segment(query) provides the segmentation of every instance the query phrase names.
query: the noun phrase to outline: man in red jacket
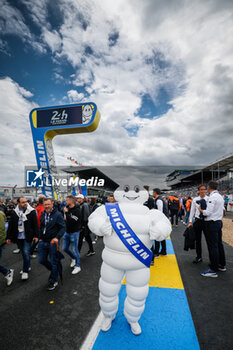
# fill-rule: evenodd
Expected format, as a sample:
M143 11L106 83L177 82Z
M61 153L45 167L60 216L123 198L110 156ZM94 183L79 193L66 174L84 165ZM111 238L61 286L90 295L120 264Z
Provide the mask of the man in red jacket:
M39 196L39 204L36 208L37 213L38 225L39 229L40 227L40 219L41 215L44 211L45 210L44 207L43 203L44 201L44 196Z
M35 208L37 213L38 228L40 229L40 221L41 215L44 211L44 204L43 206L44 198L45 198L44 195L40 195L38 201L39 203L37 207ZM35 253L36 247L38 243L38 242L33 241L32 244L31 248L30 253L31 258L36 258L37 256L37 255L33 253Z

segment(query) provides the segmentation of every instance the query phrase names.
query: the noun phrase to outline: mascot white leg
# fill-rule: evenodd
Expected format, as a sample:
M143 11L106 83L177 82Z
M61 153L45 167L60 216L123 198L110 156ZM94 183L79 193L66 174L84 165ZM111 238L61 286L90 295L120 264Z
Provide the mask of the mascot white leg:
M126 288L127 294L124 305L124 314L131 327L131 330L133 334L137 335L141 334L141 328L138 322L144 310L145 306L146 299L149 291L149 286L148 284L150 276L150 269L146 267L138 270L130 270L126 272L126 276L127 284Z
M121 283L124 276L124 270L118 270L109 265L104 261L101 268L101 276L99 282L99 291L100 289L99 303L102 311L104 315L104 320L101 327L102 331L107 331L111 328L112 320L114 319L118 309L119 300L118 295L119 291L121 287Z

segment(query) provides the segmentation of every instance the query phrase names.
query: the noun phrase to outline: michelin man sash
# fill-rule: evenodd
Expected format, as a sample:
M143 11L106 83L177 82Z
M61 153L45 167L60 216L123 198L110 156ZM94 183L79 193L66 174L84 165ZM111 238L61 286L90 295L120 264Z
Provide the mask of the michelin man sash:
M111 224L116 233L123 243L132 254L141 262L148 267L150 267L151 260L153 255L152 251L148 249L132 230L126 221L119 207L118 203L107 203L105 206L108 217L109 216Z

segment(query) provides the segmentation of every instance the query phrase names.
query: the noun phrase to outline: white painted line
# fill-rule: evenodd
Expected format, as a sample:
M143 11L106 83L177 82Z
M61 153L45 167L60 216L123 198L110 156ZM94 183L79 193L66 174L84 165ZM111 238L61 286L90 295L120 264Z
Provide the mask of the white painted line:
M100 312L97 317L85 340L80 349L81 350L91 350L94 345L95 342L101 328L101 325L103 321L104 317L103 313L101 312Z

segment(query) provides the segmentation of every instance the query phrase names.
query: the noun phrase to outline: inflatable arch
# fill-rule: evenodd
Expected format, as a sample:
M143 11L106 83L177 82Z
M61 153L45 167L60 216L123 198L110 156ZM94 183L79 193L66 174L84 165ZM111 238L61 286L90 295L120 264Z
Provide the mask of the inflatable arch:
M38 108L33 109L30 113L30 122L38 169L43 173L42 192L45 196L57 199L59 188L52 184L52 176L56 176L57 173L53 148L52 141L55 136L67 134L92 132L97 129L100 119L100 114L95 103L89 102L91 103L86 103L70 105L66 105Z

